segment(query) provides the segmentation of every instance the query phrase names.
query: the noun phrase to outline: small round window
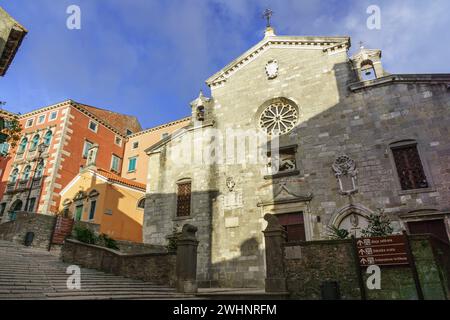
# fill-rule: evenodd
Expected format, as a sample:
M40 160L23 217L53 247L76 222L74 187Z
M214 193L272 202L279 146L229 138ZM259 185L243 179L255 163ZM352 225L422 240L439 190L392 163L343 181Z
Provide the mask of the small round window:
M279 100L269 105L262 113L259 122L261 128L269 135L274 136L282 135L287 133L291 131L297 125L298 119L298 110L295 106L284 100Z

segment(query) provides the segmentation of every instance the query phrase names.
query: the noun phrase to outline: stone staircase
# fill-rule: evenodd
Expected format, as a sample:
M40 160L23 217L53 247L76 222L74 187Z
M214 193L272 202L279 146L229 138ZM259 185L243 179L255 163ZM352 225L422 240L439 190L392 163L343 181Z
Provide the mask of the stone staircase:
M137 299L141 300L152 299L176 300L195 299L195 297L176 293L174 289L140 281L126 278L88 269L81 269L81 290L68 290L66 283L69 276L66 272L68 265L60 261L57 253L50 253L40 249L27 248L10 242L0 241L0 300L7 299L20 299L33 300L44 299L95 300L118 299Z

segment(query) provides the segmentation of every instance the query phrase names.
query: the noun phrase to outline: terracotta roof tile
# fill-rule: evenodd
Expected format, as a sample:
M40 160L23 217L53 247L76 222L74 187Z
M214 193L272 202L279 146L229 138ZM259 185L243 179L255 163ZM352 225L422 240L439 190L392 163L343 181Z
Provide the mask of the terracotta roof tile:
M141 183L118 176L118 175L106 170L99 168L97 168L97 172L103 176L108 179L108 181L114 182L128 186L144 190L146 190L146 185Z
M104 121L113 127L119 130L122 134L126 135L128 129L134 133L138 132L142 130L142 128L137 118L133 116L117 113L112 111L98 108L90 106L84 104L76 103L81 107L93 114L100 119Z

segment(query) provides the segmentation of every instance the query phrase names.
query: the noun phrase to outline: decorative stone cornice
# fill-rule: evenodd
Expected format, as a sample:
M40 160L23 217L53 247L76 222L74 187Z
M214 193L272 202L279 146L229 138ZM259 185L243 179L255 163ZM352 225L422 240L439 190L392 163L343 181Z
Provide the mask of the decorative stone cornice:
M128 136L129 139L137 137L147 133L150 133L155 131L173 126L191 120L191 116L189 116L184 118L167 123L162 125L144 130L133 134Z
M215 74L206 81L207 85L213 88L225 83L229 77L242 67L252 61L257 57L270 48L289 48L312 49L321 50L326 53L332 53L341 50L348 50L351 44L350 37L305 37L283 36L270 36L263 39L263 40Z
M450 74L396 74L378 78L373 80L351 83L348 87L350 91L355 92L367 89L393 84L405 83L418 84L443 85L450 86Z

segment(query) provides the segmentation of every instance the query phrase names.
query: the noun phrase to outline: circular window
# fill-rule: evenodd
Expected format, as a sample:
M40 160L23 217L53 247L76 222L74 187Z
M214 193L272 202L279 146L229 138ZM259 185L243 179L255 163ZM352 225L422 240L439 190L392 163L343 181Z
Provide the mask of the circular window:
M260 117L260 127L270 135L276 136L285 134L289 132L294 128L297 123L298 119L298 111L296 107L284 101L280 100L269 105L262 113Z

